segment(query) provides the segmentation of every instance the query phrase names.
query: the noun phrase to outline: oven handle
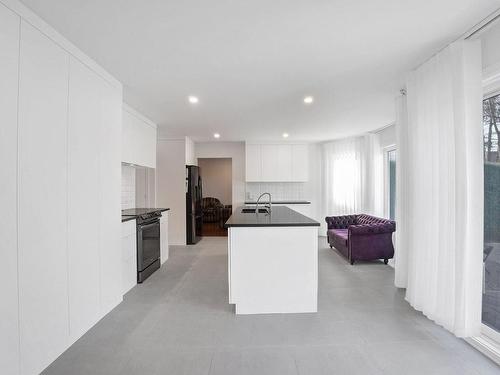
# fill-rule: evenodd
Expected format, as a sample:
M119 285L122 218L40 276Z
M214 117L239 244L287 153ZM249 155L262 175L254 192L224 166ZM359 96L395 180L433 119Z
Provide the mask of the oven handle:
M153 226L160 225L160 222L157 220L154 221L140 224L138 224L138 230L142 230Z

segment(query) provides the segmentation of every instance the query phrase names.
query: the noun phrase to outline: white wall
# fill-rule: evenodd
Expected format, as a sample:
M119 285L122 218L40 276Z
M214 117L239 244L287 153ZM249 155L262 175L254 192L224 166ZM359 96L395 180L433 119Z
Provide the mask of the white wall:
M198 158L198 165L200 168L200 173L202 178L203 196L206 197L214 197L220 200L224 205L228 205L232 204L232 160L228 158Z
M197 165L196 153L195 148L196 148L195 144L190 137L185 137L185 164L188 165Z
M232 199L233 209L244 204L245 198L245 146L244 142L203 142L195 144L196 152L196 158L232 158Z
M180 139L159 139L157 143L156 193L156 203L158 207L166 208L170 208L169 217L169 243L175 245L186 245L186 204L185 185L186 161L184 157L186 153L186 140L182 138Z
M122 87L119 83L19 2L0 0L0 154L1 158L0 173L2 216L0 230L1 252L4 268L2 273L0 313L0 366L2 373L30 375L39 373L95 323L121 301L121 269L117 260L120 256L120 187L121 117Z
M396 144L396 133L395 124L393 124L386 127L385 127L378 131L373 132L379 136L379 143L381 148L385 148Z
M0 4L0 146L0 206L2 210L0 217L0 256L2 260L3 269L0 275L0 295L2 299L0 305L0 369L10 374L19 374L18 290L17 235L17 223L18 219L17 206L17 157L18 153L17 140L17 110L18 88L19 38L20 17Z
M123 103L123 118L122 141L122 162L153 168L156 168L156 151L157 125L129 106Z
M499 46L500 40L500 21L497 21L484 31L478 34L477 38L481 39L482 47L482 58L483 68L491 68L493 67L500 68L500 50Z
M122 163L121 174L121 206L122 210L136 207L136 169L133 167Z

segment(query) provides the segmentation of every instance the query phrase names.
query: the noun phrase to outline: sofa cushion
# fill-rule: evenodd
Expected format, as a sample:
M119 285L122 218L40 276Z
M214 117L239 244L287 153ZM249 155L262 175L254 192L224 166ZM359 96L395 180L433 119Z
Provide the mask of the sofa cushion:
M338 241L342 241L345 245L346 247L348 244L348 229L332 229L328 230L328 236L331 237L335 236L337 240Z

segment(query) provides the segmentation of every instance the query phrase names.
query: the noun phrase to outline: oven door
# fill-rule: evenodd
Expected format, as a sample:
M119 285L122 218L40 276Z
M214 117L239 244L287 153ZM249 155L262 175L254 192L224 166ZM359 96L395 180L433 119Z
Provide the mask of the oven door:
M145 269L154 262L160 258L160 223L158 219L152 222L141 224L137 226L137 267L139 272Z

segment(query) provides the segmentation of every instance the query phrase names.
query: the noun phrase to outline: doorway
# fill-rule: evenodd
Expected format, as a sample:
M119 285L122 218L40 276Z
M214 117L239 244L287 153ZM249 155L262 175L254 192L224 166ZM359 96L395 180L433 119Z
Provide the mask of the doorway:
M202 181L202 209L203 215L202 236L227 236L227 229L224 228L224 224L231 214L232 210L232 158L198 158L198 164Z

